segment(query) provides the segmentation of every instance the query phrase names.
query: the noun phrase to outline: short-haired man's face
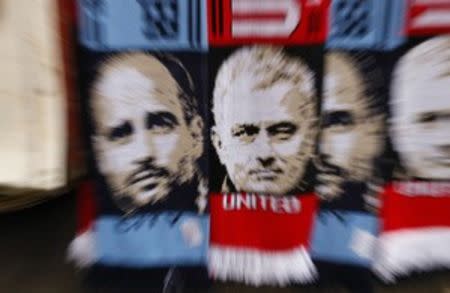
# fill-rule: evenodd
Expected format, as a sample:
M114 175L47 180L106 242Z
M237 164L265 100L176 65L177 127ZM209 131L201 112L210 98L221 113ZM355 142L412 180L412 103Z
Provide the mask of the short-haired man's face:
M397 95L392 106L394 107L393 125L397 130L394 134L394 146L399 153L402 162L408 174L414 177L426 179L450 179L450 75L433 76L424 75L422 80L416 80L408 84L401 85L396 91Z
M112 190L114 196L119 199L124 197L139 206L159 201L167 196L174 184L180 184L192 179L195 169L194 161L198 158L201 152L194 150L199 148L192 135L190 127L186 123L178 96L179 92L175 82L168 72L164 72L160 76L151 79L132 67L124 67L106 72L97 83L92 105L94 116L96 131L94 146L100 168Z
M281 81L268 87L259 88L245 79L237 79L229 89L223 100L227 101L221 121L216 121L217 125L214 130L213 139L217 151L221 161L226 167L229 176L238 191L242 191L275 194L282 194L294 190L303 176L308 159L302 153L302 148L312 154L311 137L307 137L309 123L308 119L313 119L315 110L313 104L303 97L291 82Z
M321 163L319 177L319 181L326 186L320 186L319 192L323 195L334 197L340 195L340 184L346 180L364 180L372 166L374 157L379 153L382 143L380 133L381 119L371 118L368 100L364 93L363 80L355 68L350 68L351 64L328 57L327 70L324 81L324 94L322 102L322 114L320 148L320 155Z

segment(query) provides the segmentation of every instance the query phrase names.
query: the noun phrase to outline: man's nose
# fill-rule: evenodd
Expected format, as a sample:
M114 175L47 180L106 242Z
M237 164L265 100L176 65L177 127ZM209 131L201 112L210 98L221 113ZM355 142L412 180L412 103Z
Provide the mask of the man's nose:
M275 159L274 157L267 157L261 158L263 157L259 157L257 158L260 163L263 167L269 167L274 163Z
M131 155L135 157L135 161L138 163L143 160L147 160L153 158L155 154L155 150L150 137L148 137L147 133L144 132L146 131L144 131L136 133L135 138L133 145L133 147L130 151L133 153L129 155Z
M267 134L263 131L258 135L257 139L256 144L257 142L257 148L255 149L257 161L264 167L268 167L272 165L275 161L274 153L273 148L271 144L270 139Z
M330 154L326 152L321 151L318 156L319 160L324 163L329 162L330 160Z
M319 153L325 157L324 159L330 159L328 158L332 155L333 143L333 136L329 134L327 135L326 136L323 132L320 138L320 142L318 146L319 148Z

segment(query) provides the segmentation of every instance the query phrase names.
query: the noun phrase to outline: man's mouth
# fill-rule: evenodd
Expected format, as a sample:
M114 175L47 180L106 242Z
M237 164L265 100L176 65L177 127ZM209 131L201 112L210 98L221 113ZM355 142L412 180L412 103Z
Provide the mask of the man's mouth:
M273 168L275 169L262 169L252 170L248 173L252 176L254 176L260 181L272 181L276 179L283 171L282 170L278 168Z
M319 173L324 174L331 176L331 175L336 176L344 176L345 174L344 170L338 166L334 165L336 164L331 163L327 160L322 160L320 165L319 168Z
M154 174L147 174L144 176L140 176L130 182L130 185L137 185L140 190L144 191L148 191L152 190L158 186L161 180L161 177L153 175Z
M160 187L164 180L164 177L159 176L154 173L150 172L143 172L142 176L141 174L140 174L131 180L128 185L131 186L135 186L139 191L145 193L143 194L147 194L151 193L156 190Z
M165 176L165 173L162 171L160 171L152 169L148 169L137 173L133 174L128 181L128 185L140 184L141 185L149 185L149 184L159 180L161 178Z
M442 156L438 157L434 157L431 161L432 161L436 164L445 167L449 167L450 169L450 157Z

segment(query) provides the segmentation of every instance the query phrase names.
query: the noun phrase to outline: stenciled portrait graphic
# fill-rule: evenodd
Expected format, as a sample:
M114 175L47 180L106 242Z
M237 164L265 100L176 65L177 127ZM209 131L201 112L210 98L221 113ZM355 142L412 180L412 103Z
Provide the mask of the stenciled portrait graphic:
M361 53L350 53L336 50L327 52L325 56L324 91L321 106L321 115L319 147L319 153L317 161L318 170L316 192L324 200L335 200L348 196L353 198L357 196L370 200L371 192L381 181L377 177L376 162L383 153L385 142L385 117L383 104L385 101L382 86L381 72L377 67L377 60L372 56Z
M299 50L268 46L249 46L232 49L216 49L209 74L214 78L211 93L212 126L211 131L212 150L218 162L211 162L211 190L217 192L251 192L275 195L287 195L304 191L310 182L312 161L315 154L318 117L318 105L317 73L301 54ZM322 57L312 53L318 63Z
M450 36L443 36L430 39L411 48L398 61L395 68L391 88L391 98L390 105L391 109L390 132L393 147L399 158L399 167L394 175L398 179L450 180Z
M200 100L201 91L197 90L192 74L179 58L172 55L141 53L123 53L105 56L97 65L95 77L89 88L89 108L91 124L91 142L97 170L103 178L112 200L121 211L129 212L141 208L162 206L166 208L187 207L195 207L199 210L204 209L206 202L207 183L205 177L204 154L204 120L201 107L204 103ZM191 56L189 65L198 79L202 79L201 73L196 66L201 63L199 57Z

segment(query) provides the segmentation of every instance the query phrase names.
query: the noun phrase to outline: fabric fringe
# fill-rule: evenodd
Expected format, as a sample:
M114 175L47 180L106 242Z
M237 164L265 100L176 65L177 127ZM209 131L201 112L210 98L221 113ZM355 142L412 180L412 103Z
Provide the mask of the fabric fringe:
M375 259L373 270L380 278L386 282L391 283L395 282L396 278L407 275L412 272L419 272L442 268L450 268L450 227L438 227L434 228L422 228L394 231L392 231L381 234L377 246L377 255Z
M67 259L75 264L76 267L81 268L85 268L90 266L96 261L95 252L95 242L93 232L89 230L77 235L72 241L69 246L67 255Z
M286 286L293 283L310 283L316 278L317 272L309 254L303 246L290 250L281 252L250 249L212 245L209 251L209 267L210 275L215 279L223 281L231 281L242 282L246 284L255 286L268 285Z

